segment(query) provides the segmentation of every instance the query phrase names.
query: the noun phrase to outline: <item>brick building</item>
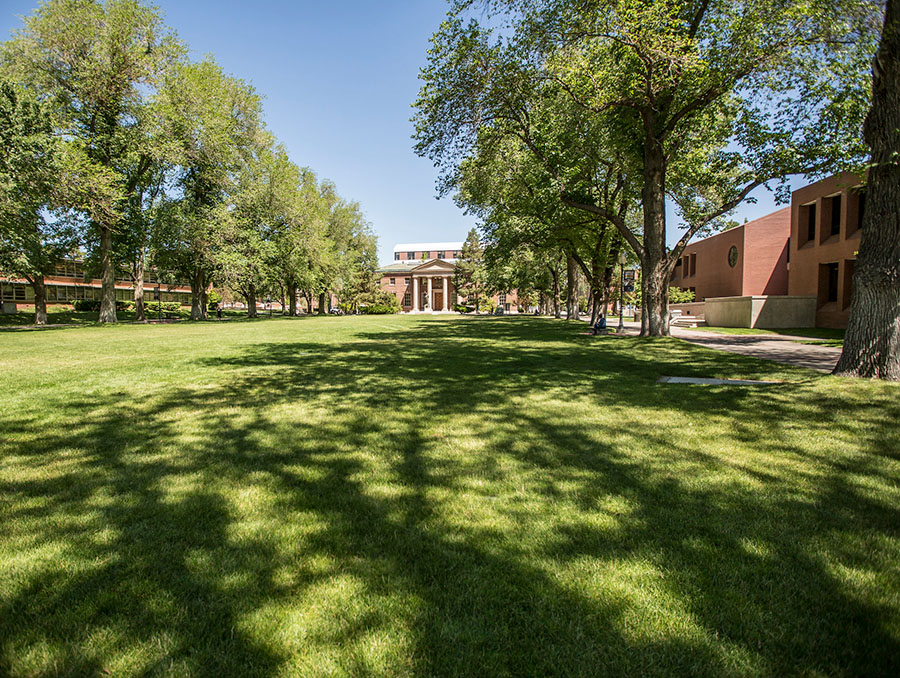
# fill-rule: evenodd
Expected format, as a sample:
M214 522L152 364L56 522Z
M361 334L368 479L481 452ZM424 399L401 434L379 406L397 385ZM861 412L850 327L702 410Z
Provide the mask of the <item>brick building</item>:
M674 270L670 284L694 292L696 301L702 301L706 298L788 294L788 245L791 229L791 208L786 208L688 245Z
M46 301L48 305L61 304L71 304L77 300L100 300L101 280L90 276L80 259L65 259L57 263L53 273L45 278ZM165 302L177 302L188 306L191 302L190 286L183 282L166 283L159 282L155 271L147 270L144 277L145 300L152 301L156 292L158 283L161 299ZM8 304L34 304L33 290L26 280L0 272L0 300ZM125 271L117 272L115 283L115 296L118 301L130 301L134 299L134 285Z
M461 241L440 243L409 243L396 245L393 249L393 262L379 269L382 289L392 293L398 298L403 312L429 312L433 313L453 312L457 301L457 294L453 282L455 264L463 245ZM515 291L493 295L492 300L506 312L518 312L518 300Z
M865 193L856 174L845 173L833 176L792 192L789 279L789 294L816 296L816 326L842 328L847 326L851 296L851 284L856 257L860 241L860 228L865 205Z

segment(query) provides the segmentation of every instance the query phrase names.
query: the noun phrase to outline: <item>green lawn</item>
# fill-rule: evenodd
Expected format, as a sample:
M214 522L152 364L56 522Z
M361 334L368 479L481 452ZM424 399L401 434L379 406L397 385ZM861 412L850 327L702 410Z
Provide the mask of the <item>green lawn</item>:
M763 329L751 328L714 327L706 326L691 329L729 335L769 335L774 334L788 336L809 338L811 340L798 343L842 347L845 333L844 329L818 328Z
M676 341L584 336L585 328L550 319L375 316L0 332L0 676L688 676L898 676L900 672L900 392L897 385L845 380ZM659 375L720 376L784 380L770 387L657 385Z

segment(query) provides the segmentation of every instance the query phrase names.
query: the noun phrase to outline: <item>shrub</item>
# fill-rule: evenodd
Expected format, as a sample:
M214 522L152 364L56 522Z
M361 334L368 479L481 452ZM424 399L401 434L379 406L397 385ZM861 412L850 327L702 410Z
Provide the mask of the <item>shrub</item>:
M383 304L373 304L361 309L362 313L369 315L393 314L399 312L399 307Z
M75 311L99 312L101 304L100 300L88 299L80 299L74 301L72 305Z
M454 311L461 313L470 313L474 311L475 307L472 305L456 304L454 307Z
M165 302L151 301L145 303L145 314L149 317L160 312L167 315L172 314L180 314L181 310L181 304L178 302Z

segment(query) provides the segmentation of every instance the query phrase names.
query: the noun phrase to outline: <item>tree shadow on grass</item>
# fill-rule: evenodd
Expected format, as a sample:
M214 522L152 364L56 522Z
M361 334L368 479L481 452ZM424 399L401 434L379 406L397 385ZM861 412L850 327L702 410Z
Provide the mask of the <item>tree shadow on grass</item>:
M807 416L821 399L816 380L771 390L665 389L654 385L660 373L690 375L709 373L809 375L667 341L611 350L575 339L555 324L473 321L448 324L421 323L398 333L368 331L350 343L293 342L250 345L235 354L200 359L211 378L202 386L166 389L127 410L110 398L55 403L80 423L71 430L27 436L39 422L4 422L0 439L25 439L14 451L16 463L29 470L57 455L69 462L59 470L3 482L2 518L38 538L29 549L51 545L60 556L23 570L24 583L0 605L1 669L14 675L22 665L14 654L45 649L63 675L85 675L120 662L137 674L266 675L281 672L397 675L548 675L897 674L900 643L890 627L898 608L858 594L833 569L849 559L880 576L897 567L896 557L861 557L853 534L898 543L900 513L844 481L845 470L876 480L888 478L894 434L883 431L897 411L885 395L860 416L856 455L828 460L828 447L795 468L767 458L805 454L786 425L799 415L812 432L838 427L841 398L833 395L832 415ZM673 436L666 419L704 416L734 423L722 445L743 448L736 460ZM784 428L780 449L759 449L755 442L763 425ZM595 407L580 421L567 407L575 401Z

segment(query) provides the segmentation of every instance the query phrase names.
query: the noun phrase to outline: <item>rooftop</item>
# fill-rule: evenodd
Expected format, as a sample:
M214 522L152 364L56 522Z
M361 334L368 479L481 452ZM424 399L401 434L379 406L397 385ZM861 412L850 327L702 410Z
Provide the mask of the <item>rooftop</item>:
M435 242L413 243L403 243L394 245L393 252L404 251L426 251L457 250L462 249L464 242Z

